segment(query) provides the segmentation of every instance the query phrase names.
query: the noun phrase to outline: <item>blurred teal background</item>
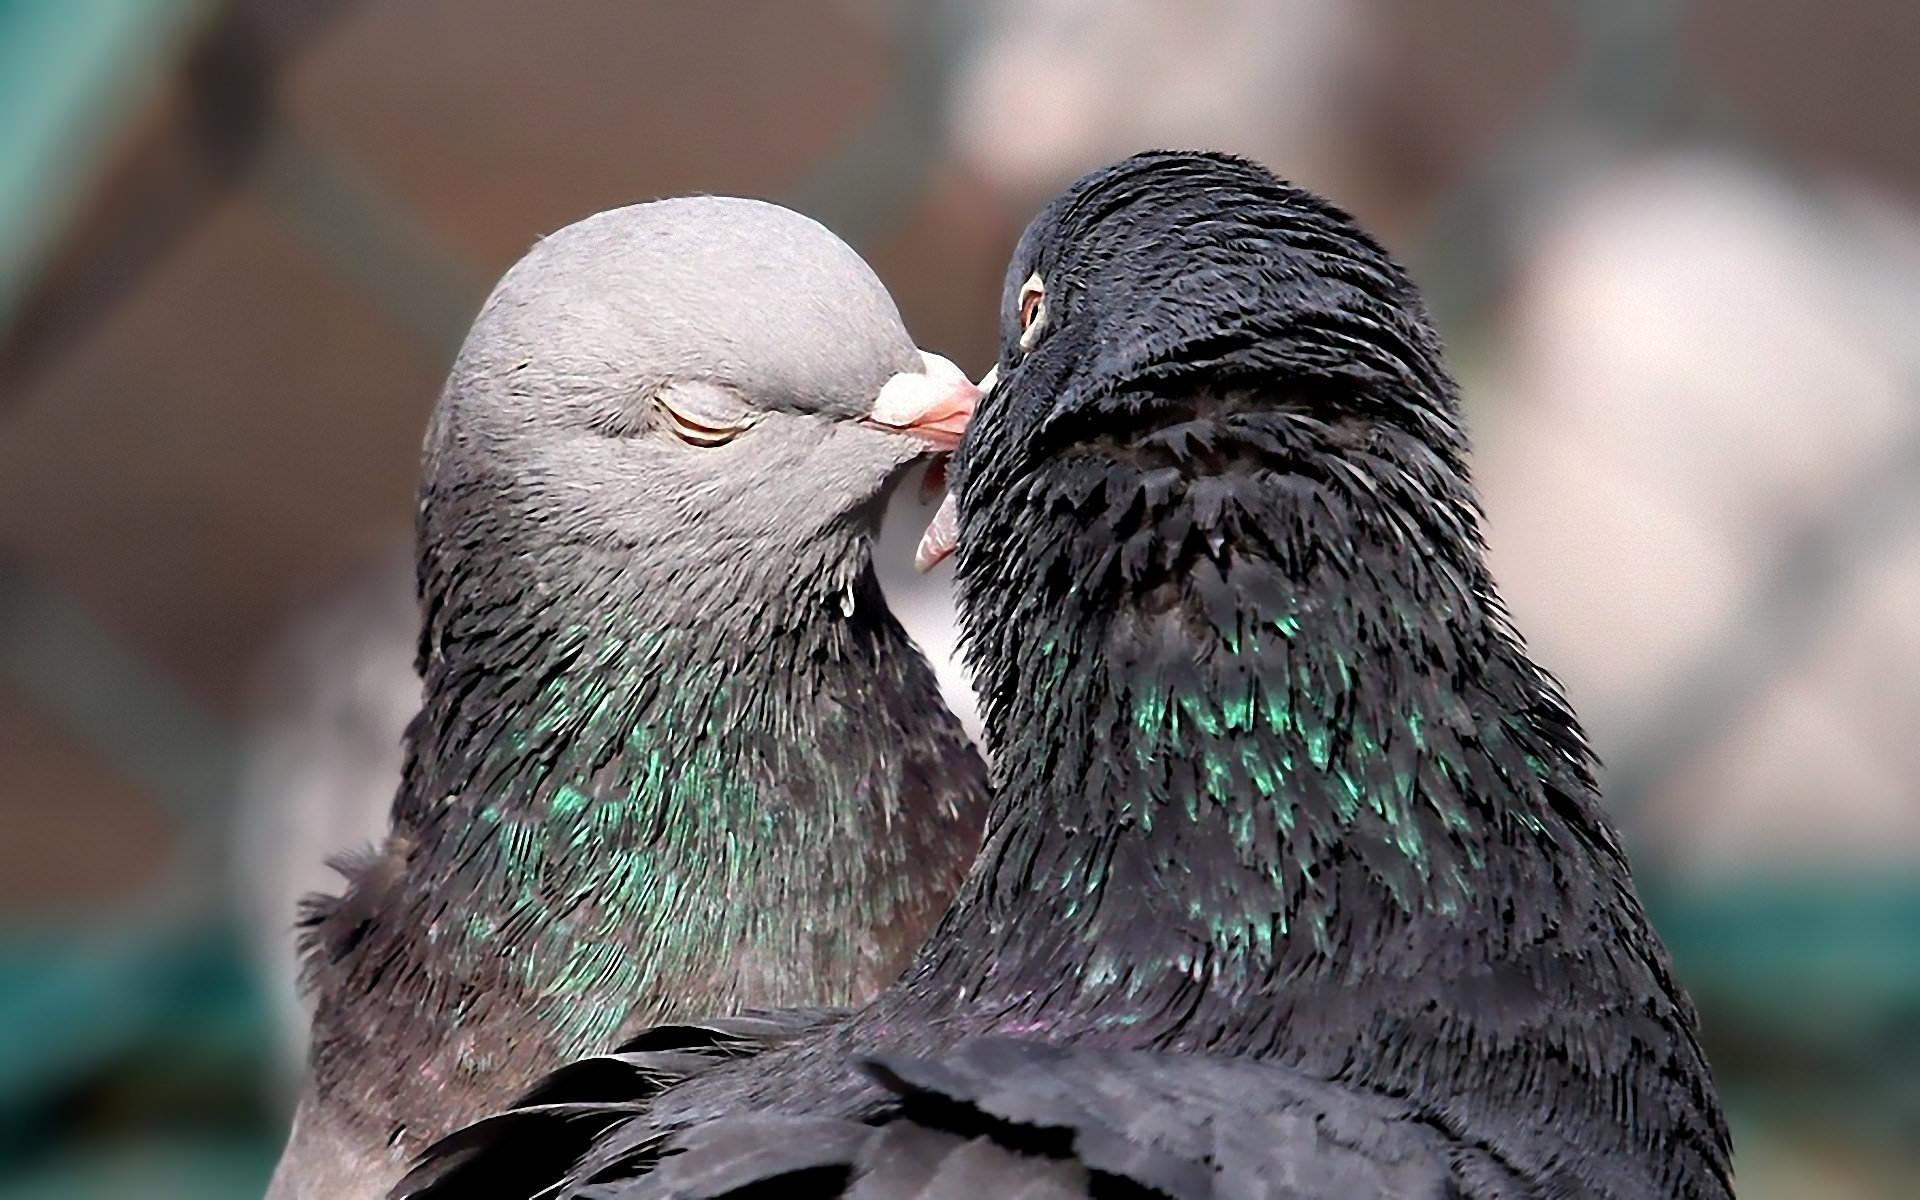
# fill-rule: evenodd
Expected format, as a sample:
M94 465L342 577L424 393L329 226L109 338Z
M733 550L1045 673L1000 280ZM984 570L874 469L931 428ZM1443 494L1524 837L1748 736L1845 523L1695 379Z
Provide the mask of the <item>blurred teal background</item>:
M1920 1171L1920 421L1920 9L1909 0L1192 0L583 2L537 5L489 0L0 0L0 1199L258 1196L282 1135L301 1024L291 987L291 899L326 882L323 855L377 835L412 697L406 546L420 433L446 363L487 285L539 235L598 208L689 190L768 195L818 215L869 255L923 342L978 372L990 360L999 277L1013 239L1039 201L1085 167L1152 144L1240 150L1337 199L1388 240L1427 285L1469 396L1497 573L1538 657L1563 677L1594 737L1650 903L1698 1002L1734 1117L1743 1197L1909 1197Z

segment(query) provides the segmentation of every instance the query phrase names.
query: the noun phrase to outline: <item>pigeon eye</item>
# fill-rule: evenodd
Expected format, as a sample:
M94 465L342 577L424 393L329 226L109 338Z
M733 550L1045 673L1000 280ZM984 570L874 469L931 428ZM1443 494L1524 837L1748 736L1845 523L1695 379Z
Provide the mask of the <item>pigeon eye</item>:
M681 441L694 446L709 447L725 444L742 433L758 420L758 415L725 390L708 384L684 382L670 385L655 397L655 402L665 421L666 427Z
M1023 298L1021 312L1021 327L1023 332L1034 324L1041 313L1044 301L1043 296L1039 291L1027 293Z
M1044 283L1036 271L1023 285L1020 293L1019 316L1021 333L1018 346L1024 351L1031 350L1044 326L1047 316Z

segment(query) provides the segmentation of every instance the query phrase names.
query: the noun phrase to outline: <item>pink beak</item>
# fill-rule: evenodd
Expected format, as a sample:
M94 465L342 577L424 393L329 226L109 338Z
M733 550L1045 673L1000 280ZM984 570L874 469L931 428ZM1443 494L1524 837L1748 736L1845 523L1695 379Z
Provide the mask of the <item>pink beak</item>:
M881 390L867 419L872 425L918 438L939 450L950 451L957 447L982 393L955 364L941 356L921 350L924 366L923 372L904 372L891 377Z
M956 550L958 536L957 503L953 494L949 491L922 536L916 548L915 563L916 570L923 572L930 570L942 562ZM984 396L997 383L997 365L976 384L978 394Z
M941 563L956 550L958 537L957 506L954 495L949 490L917 545L914 564L917 571L926 572Z

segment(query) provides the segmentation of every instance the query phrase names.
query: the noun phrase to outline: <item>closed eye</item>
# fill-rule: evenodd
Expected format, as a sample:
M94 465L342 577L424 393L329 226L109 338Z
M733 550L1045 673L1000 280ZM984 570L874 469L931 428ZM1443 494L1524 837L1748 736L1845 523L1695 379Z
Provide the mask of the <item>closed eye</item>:
M711 384L695 382L681 382L668 385L655 397L655 404L664 418L666 427L681 441L694 446L709 447L723 445L743 433L762 416L728 390Z

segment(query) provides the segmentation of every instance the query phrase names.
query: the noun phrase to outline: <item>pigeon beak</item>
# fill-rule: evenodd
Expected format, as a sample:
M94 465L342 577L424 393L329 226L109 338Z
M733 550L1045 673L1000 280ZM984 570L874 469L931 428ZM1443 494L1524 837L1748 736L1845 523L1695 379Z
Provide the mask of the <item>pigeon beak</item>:
M917 545L914 563L916 570L924 573L936 567L956 550L958 535L957 504L954 494L949 490ZM983 398L997 384L998 368L997 363L976 384L977 391Z
M957 506L954 494L949 490L916 546L914 565L917 571L926 572L937 566L953 553L957 546L958 533Z
M897 373L885 383L866 420L869 425L918 438L942 452L956 449L982 393L955 364L941 356L922 350L923 371Z

